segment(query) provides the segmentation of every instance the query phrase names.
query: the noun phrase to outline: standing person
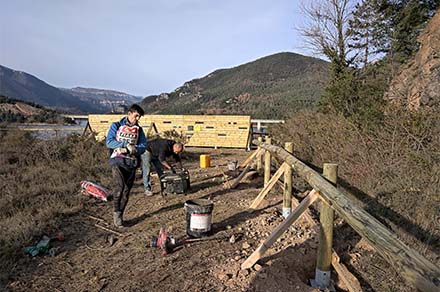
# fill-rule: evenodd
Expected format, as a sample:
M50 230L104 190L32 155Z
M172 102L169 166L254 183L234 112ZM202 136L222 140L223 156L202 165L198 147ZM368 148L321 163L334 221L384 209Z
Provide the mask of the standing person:
M159 138L154 140L149 141L145 152L142 157L143 182L146 196L152 196L153 194L150 179L151 165L152 163L160 179L161 175L162 177L164 167L176 174L175 168L167 162L166 158L172 156L177 163L179 163L179 167L182 168L182 164L181 159L179 155L183 150L183 144L177 142L172 140Z
M114 211L113 215L114 225L118 227L123 227L123 214L129 198L129 194L134 182L136 170L140 163L140 155L144 153L146 148L146 138L141 126L139 126L138 121L144 114L144 110L137 104L134 104L129 108L127 116L123 118L118 122L112 123L107 134L106 145L111 151L110 161L109 162L112 168L112 176L117 185L114 191L114 198L113 203Z

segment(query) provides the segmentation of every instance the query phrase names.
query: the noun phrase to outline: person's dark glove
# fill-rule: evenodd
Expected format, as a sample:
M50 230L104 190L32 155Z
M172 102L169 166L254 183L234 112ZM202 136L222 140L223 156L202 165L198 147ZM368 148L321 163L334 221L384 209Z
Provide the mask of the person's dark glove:
M175 167L172 166L170 169L173 174L176 174L176 170Z

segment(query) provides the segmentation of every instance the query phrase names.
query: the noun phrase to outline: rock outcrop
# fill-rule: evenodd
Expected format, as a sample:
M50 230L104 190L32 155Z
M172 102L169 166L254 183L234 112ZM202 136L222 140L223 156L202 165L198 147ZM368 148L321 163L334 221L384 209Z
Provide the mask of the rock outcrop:
M421 47L414 57L412 61L407 64L402 68L400 73L392 81L389 90L385 95L385 99L389 100L393 103L405 106L412 110L416 110L422 106L440 106L440 14L438 10L436 14L432 19L420 36L419 40Z

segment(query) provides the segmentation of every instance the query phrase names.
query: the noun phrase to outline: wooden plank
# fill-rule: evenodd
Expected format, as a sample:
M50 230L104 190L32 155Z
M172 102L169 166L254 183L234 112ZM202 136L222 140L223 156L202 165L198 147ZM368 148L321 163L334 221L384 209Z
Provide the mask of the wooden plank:
M302 216L309 224L311 226L315 225L316 223L311 214L310 209L307 209L303 214ZM292 205L292 210L293 210L298 207L299 203L299 201L294 197L293 196L291 201ZM321 199L320 203L323 202Z
M237 187L241 180L244 176L250 169L252 163L251 162L255 159L259 159L264 152L260 152L261 154L256 155L248 164L242 172L237 178L231 186L231 189L233 189Z
M253 160L256 155L264 151L265 150L257 149L259 150L255 150L247 159L244 160L242 164L240 164L239 168L243 168L247 166L250 162L252 160Z
M276 156L286 162L320 194L321 198L327 202L352 228L370 243L381 256L385 259L413 286L422 291L438 291L440 288L440 283L436 279L440 279L440 270L419 253L415 250L410 248L397 238L397 236L390 231L376 219L359 207L334 186L315 171L283 149L274 145L270 145L254 140L253 143L265 149L270 151Z
M260 158L258 158L256 164L256 169L261 175L262 169L262 159ZM261 143L262 141L262 137L258 137L258 139Z
M331 206L322 203L320 206L320 224L319 241L317 259L317 269L323 272L330 272L331 268L332 256L333 228L334 224L334 212ZM337 176L338 164L333 164L325 163L323 167L323 176L336 185L337 180Z
M158 131L156 126L154 122L151 122L149 126L148 130L146 134L146 136L149 136L150 135L152 130L154 130L155 134L158 134Z
M154 122L159 133L175 130L185 136L187 133L196 134L199 136L198 138L192 137L186 146L193 146L239 148L246 148L248 144L248 134L250 127L250 116L200 115L145 115L139 120L139 124L143 127L145 132L151 123ZM105 136L111 123L119 120L126 115L123 114L113 114L109 115L88 115L91 130L101 136ZM200 131L189 131L188 126L196 127L196 122L202 122ZM218 136L219 133L225 134L225 136ZM212 127L212 129L206 128L207 126ZM239 129L239 127L243 128L246 127L246 129Z
M289 213L290 214L292 207L292 168L289 166L287 166L284 173L284 180L283 211L283 216L286 212L288 216ZM285 144L285 148L289 153L293 153L293 143L291 142L286 142Z
M334 250L332 253L332 265L339 276L349 291L350 292L362 292L362 289L360 284L357 278L341 263L340 264L340 259L336 252Z
M271 154L269 151L265 151L264 158L264 185L267 185L270 179L271 173ZM267 145L268 144L271 144L271 139L269 136L266 140Z
M289 167L287 164L282 164L275 174L274 175L267 184L257 196L248 209L252 209L250 211L257 209L260 204L265 197L273 187L284 172L286 168L286 166Z
M300 215L319 197L313 189L309 194L291 214L278 226L275 229L271 234L246 260L241 266L241 269L248 269L252 267L265 253L276 240L300 217Z

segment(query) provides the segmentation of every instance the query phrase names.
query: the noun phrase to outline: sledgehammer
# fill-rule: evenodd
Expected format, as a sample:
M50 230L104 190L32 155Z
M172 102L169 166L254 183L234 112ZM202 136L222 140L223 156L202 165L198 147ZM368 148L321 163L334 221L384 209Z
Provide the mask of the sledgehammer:
M186 238L176 239L170 236L168 236L164 228L161 228L157 237L153 236L150 243L150 247L157 247L162 249L162 255L165 256L173 251L175 247L181 246L187 243L221 239L227 238L227 236L215 236L211 237L193 238Z

